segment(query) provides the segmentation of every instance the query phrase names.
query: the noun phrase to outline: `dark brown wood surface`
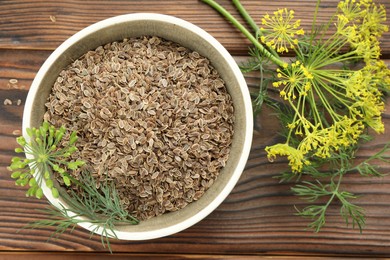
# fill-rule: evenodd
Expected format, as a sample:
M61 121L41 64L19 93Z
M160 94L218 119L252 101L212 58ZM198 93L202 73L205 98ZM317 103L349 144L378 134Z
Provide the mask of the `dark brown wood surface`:
M390 176L382 178L363 178L357 175L346 177L344 188L362 196L355 201L366 210L367 222L363 233L346 226L344 221L338 214L338 204L331 207L325 228L318 234L306 229L307 221L295 215L294 205L304 206L305 202L293 196L290 191L291 183L280 183L275 178L285 167L287 161L281 160L271 165L266 159L264 147L277 141L278 121L266 110L257 120L257 126L254 136L251 154L245 170L239 182L231 194L221 206L204 220L185 231L168 237L144 242L112 241L113 251L119 253L117 259L130 255L139 258L184 259L251 259L255 256L280 256L274 259L286 259L316 256L390 256ZM89 259L93 253L99 253L101 258L107 257L98 237L89 238L89 233L78 227L72 234L65 233L61 238L47 242L51 230L19 230L29 222L41 216L36 210L44 207L48 202L25 197L25 189L14 185L6 168L14 154L13 150L16 146L15 137L20 134L24 102L31 82L44 61L61 42L84 27L105 18L126 13L147 12L170 14L189 21L203 28L215 37L234 55L238 62L243 61L249 45L241 35L213 10L197 0L176 1L172 0L162 1L153 0L137 1L94 1L68 0L56 1L0 0L0 259L23 258L39 259L50 256L60 260L68 257ZM316 0L295 1L243 0L242 2L259 23L262 14L272 11L279 7L294 8L304 27L309 28ZM368 156L390 139L387 131L361 150L357 157L363 158ZM334 10L338 1L326 0L321 3L319 19L324 22ZM390 33L386 33L382 41L383 58L390 58ZM249 87L255 88L258 80L257 73L245 74ZM384 118L386 127L390 129L390 103ZM225 0L218 1L229 10L234 11L232 4ZM390 13L390 1L380 0L386 7ZM11 101L13 105L3 105L6 98ZM18 79L17 84L10 84L9 79ZM390 170L389 164L383 170Z

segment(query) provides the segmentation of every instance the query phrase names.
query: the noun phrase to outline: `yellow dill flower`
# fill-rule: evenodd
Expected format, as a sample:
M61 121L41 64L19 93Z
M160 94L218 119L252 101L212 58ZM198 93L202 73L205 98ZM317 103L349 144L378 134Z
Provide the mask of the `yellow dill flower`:
M338 15L338 21L336 25L337 30L337 34L344 36L351 45L356 44L357 44L361 41L361 37L359 34L355 25L349 25L349 20L343 15Z
M302 153L306 154L311 153L317 157L326 158L330 156L332 152L336 151L342 146L348 146L357 142L358 139L364 128L363 123L355 119L344 116L338 121L328 127L321 128L319 123L316 127L311 128L310 131L307 131L303 140L299 143L298 148Z
M346 147L356 143L363 132L364 128L363 122L347 116L344 116L342 119L334 123L334 128L338 136L337 138L338 146L346 146Z
M338 5L338 9L344 14L344 20L345 18L348 22L353 21L360 21L360 20L366 13L366 9L364 8L366 5L366 1L346 0L344 1L340 1Z
M383 124L382 118L381 116L377 116L375 117L371 117L370 120L366 120L365 123L370 127L376 131L378 133L384 133L385 129L384 122Z
M335 125L331 125L331 126L327 128L321 129L317 135L322 137L321 140L322 141L318 146L315 151L314 155L321 158L326 158L330 157L331 153L338 150L340 146L339 141L339 134L336 129Z
M384 133L384 127L381 116L385 108L382 98L382 94L379 88L390 89L390 71L382 61L373 62L366 66L362 69L354 72L345 82L345 87L346 95L355 101L349 107L351 114L366 124L378 133Z
M297 96L306 96L311 89L311 80L314 78L313 75L308 68L303 65L300 61L296 61L291 64L291 66L286 69L282 70L278 69L277 72L278 81L273 82L273 86L276 87L285 86L280 92L280 96L287 100L292 100L297 98Z
M351 0L347 0L339 3L338 7L340 12L337 16L338 20L336 25L338 34L346 37L347 41L350 43L352 48L356 50L358 55L363 58L366 63L371 59L378 59L380 54L379 39L383 33L388 31L388 26L384 24L386 21L386 11L383 5L377 5L369 0L363 0L359 1Z
M378 6L373 3L372 3L367 7L367 11L364 16L361 25L361 29L362 33L366 33L368 37L368 35L372 35L376 37L381 37L383 33L388 31L388 26L384 24L382 24L386 22L386 11L384 6L380 5Z
M383 60L372 60L371 62L367 63L366 68L367 71L370 71L367 73L371 73L373 83L375 83L375 86L379 87L384 90L390 90L390 70L387 66Z
M262 23L263 27L261 28L263 35L260 40L269 47L275 49L276 51L281 53L289 51L289 48L293 50L298 43L297 35L303 35L304 33L303 29L298 27L300 27L300 20L293 21L294 17L294 11L284 8L274 12L273 16L266 14L262 19Z
M359 41L358 43L352 44L352 47L355 48L358 55L361 56L366 63L373 59L378 59L380 55L380 48L379 44L380 44L376 37L371 36L366 39Z
M273 162L277 155L283 156L287 156L288 161L289 159L289 164L293 172L299 172L301 171L303 166L305 165L309 165L310 163L309 161L305 159L304 154L303 152L295 148L290 146L286 143L279 143L272 146L269 146L265 148L269 161Z
M357 99L367 95L367 91L366 87L362 87L362 86L366 86L366 79L363 75L362 69L358 71L355 71L349 78L344 81L346 96L352 99Z
M383 133L384 131L384 125L382 121L381 115L384 110L384 104L380 99L376 98L373 95L374 99L370 99L368 98L364 100L355 102L351 107L351 108L355 108L361 112L362 117L361 121L368 125L370 127L375 131L378 133Z
M302 153L306 154L314 150L317 150L318 147L323 145L325 143L326 139L318 128L320 126L318 123L318 125L314 127L311 131L306 131L305 136L298 146L298 149L303 152Z

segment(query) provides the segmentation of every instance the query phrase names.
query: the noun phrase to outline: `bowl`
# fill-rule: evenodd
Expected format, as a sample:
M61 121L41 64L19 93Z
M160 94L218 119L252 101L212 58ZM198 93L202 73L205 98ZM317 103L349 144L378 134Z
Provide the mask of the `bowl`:
M115 230L116 238L124 240L147 240L167 236L181 231L193 225L203 219L219 206L233 189L242 174L248 158L252 141L253 119L250 95L244 78L235 61L225 48L214 38L204 30L184 20L168 15L145 13L137 13L118 16L101 21L89 26L72 36L60 45L48 58L41 67L31 85L24 108L23 121L24 137L26 128L37 127L41 125L45 111L45 103L53 85L61 70L87 52L107 43L123 40L125 38L138 37L147 35L160 37L179 44L192 50L208 58L221 77L226 83L226 87L233 101L235 119L233 136L230 154L225 166L214 183L200 199L177 211L164 214L141 222L137 225L118 226ZM43 182L42 186L45 197L55 206L60 208L63 203L60 197L56 200ZM79 226L101 235L102 230L89 223L84 223Z

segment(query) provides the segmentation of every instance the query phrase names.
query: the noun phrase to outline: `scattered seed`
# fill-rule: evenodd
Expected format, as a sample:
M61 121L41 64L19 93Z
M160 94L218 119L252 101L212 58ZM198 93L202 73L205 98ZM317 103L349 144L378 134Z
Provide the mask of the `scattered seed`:
M20 136L22 132L20 131L22 130L17 129L13 131L12 134L18 136Z
M14 84L14 85L18 83L18 80L13 78L14 79L10 79L9 82L10 84Z
M3 103L5 105L12 105L12 101L9 99L5 99Z

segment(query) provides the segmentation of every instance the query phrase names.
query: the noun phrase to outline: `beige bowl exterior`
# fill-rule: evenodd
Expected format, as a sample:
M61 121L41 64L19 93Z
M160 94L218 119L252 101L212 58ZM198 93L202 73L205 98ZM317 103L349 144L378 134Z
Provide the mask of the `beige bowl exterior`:
M158 14L139 13L119 16L107 19L87 27L74 35L57 48L41 67L34 80L28 94L23 116L23 129L30 127L39 127L42 122L45 111L44 104L58 75L65 67L88 51L110 42L122 40L126 38L148 35L161 37L180 44L201 54L209 59L226 83L228 91L232 96L235 112L234 134L231 152L226 165L215 182L203 196L198 201L191 203L183 209L144 221L137 225L118 226L115 232L118 239L131 240L144 240L167 236L181 231L193 225L204 218L220 205L236 184L245 166L250 151L253 127L253 118L250 97L245 80L235 61L223 46L209 34L195 25L180 19L170 16ZM59 207L65 204L59 199L55 199L48 188L43 184L44 193L47 198L54 206ZM80 225L89 230L96 228L88 222ZM96 233L100 234L101 230L99 228Z

